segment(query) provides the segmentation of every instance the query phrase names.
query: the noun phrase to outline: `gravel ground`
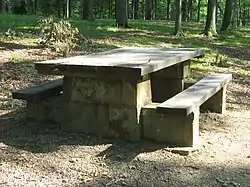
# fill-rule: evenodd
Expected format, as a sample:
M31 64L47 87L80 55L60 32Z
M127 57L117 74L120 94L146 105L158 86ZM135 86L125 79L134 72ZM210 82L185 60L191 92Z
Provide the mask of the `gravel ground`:
M240 106L240 102L245 97L243 93L242 98L237 97L239 102L231 103L229 102L227 114L223 115L211 113L201 114L200 121L200 133L202 146L200 150L187 156L171 153L166 149L164 145L159 145L146 142L135 144L113 139L101 139L93 136L82 134L61 132L58 126L51 124L35 124L31 122L27 122L23 118L25 111L21 110L5 114L1 116L0 157L0 186L70 186L171 186L175 187L184 186L227 186L245 187L250 186L250 113L244 103ZM232 93L236 83L231 83L229 89L228 101L234 98Z
M250 111L230 111L225 115L211 114L201 114L201 134L202 146L200 150L187 156L171 153L162 146L147 143L133 144L117 140L98 139L92 136L81 134L63 133L55 126L43 126L30 123L26 123L20 119L16 119L18 115L22 117L23 113L5 116L6 122L3 126L0 148L0 186L177 186L243 186L245 187L250 186L250 118Z

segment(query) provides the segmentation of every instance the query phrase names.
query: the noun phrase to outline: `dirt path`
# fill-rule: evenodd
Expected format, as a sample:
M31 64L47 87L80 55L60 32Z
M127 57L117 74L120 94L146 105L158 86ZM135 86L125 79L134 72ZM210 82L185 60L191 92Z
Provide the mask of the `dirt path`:
M161 147L147 143L133 144L117 140L99 139L95 137L82 134L61 132L58 126L50 124L34 124L23 120L24 110L15 111L23 106L23 102L11 100L11 90L22 88L28 85L52 78L36 74L33 65L27 62L9 63L7 58L6 63L0 64L0 161L0 187L35 186L73 186L151 186L174 187L187 186L235 187L250 187L250 78L239 74L234 74L234 81L228 87L228 112L224 115L209 113L200 115L200 134L202 145L200 150L188 156L183 156L171 153Z

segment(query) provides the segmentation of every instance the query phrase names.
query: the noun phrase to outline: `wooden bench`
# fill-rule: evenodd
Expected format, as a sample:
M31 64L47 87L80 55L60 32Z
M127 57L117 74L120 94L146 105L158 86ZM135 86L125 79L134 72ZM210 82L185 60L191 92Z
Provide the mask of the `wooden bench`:
M49 109L47 101L48 101L48 98L51 98L60 94L60 93L63 89L63 79L58 79L52 81L43 83L36 85L34 85L24 89L13 91L12 94L13 99L19 99L27 101L27 118L36 120L40 121L44 121L48 120L49 116Z
M143 137L151 139L161 142L166 142L174 146L183 146L194 147L199 145L199 117L200 109L207 110L218 113L224 113L226 109L226 87L228 83L232 78L232 74L219 74L215 75L211 75L204 78L180 93L160 104L158 103L152 103L143 107L142 111L143 119Z

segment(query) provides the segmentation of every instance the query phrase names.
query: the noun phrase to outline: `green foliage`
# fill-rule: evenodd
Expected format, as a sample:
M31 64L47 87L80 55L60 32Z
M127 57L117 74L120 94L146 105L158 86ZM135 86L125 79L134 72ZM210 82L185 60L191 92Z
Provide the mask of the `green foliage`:
M76 45L77 41L77 35L79 32L77 28L73 28L70 23L66 20L63 20L55 21L52 16L39 21L40 40L39 44L44 44L51 47L55 49L56 52L58 52L64 56L67 56Z
M22 58L16 55L12 55L11 58L12 61L14 62L18 62L22 61Z

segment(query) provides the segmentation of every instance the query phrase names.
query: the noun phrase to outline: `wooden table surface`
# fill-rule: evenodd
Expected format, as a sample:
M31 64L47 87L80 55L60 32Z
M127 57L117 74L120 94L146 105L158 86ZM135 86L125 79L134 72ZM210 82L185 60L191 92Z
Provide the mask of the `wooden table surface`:
M60 75L64 75L69 72L96 73L96 72L109 73L120 71L124 73L128 72L138 76L142 76L165 68L183 62L192 58L196 58L204 56L204 52L202 49L190 48L157 48L135 47L124 47L104 52L88 55L57 59L58 60L52 60L37 62L36 61L35 66L39 73L48 74Z

